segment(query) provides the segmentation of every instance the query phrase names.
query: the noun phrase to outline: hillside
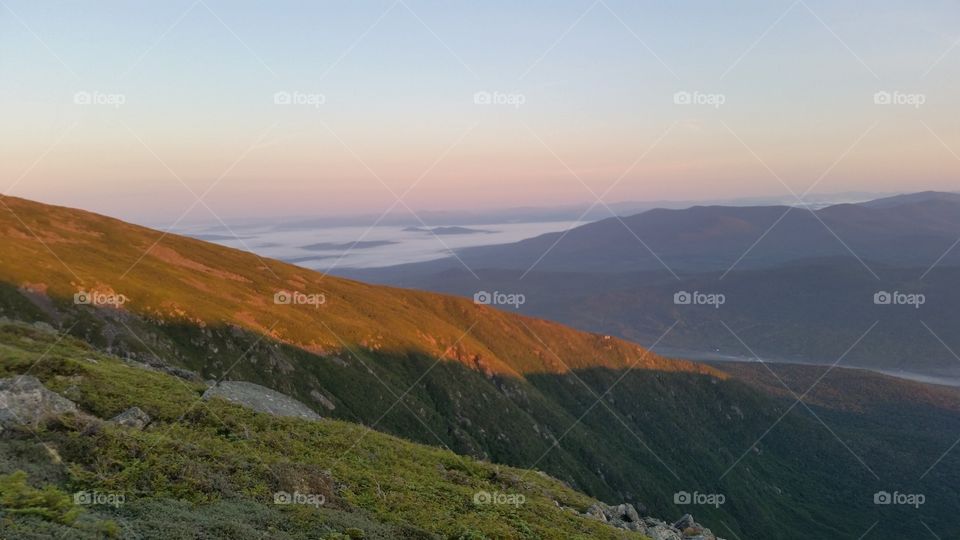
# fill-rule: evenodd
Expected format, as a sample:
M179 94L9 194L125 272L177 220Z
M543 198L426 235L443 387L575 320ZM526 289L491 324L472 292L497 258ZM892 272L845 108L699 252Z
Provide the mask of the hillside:
M878 490L917 484L912 469L919 460L933 462L951 443L960 426L954 410L939 414L933 405L922 405L916 418L936 418L938 431L921 421L898 427L871 412L837 411L832 430L766 387L702 364L665 359L631 343L473 304L468 300L422 292L367 285L314 272L199 241L169 235L84 212L4 198L12 211L0 214L0 315L29 322L43 321L109 355L150 364L200 381L222 379L254 382L295 397L326 418L360 423L384 432L495 463L545 471L571 487L610 504L629 503L645 507L649 515L678 516L690 511L722 536L748 538L857 537L879 520L893 537L916 531L917 518L936 523L942 535L960 532L960 524L934 517L948 512L960 473L956 457L949 456L921 484L931 503L919 509L874 506L871 495ZM689 505L675 497L681 492L723 494L727 505ZM73 296L82 290L103 301L124 295L122 306L76 303Z
M363 347L384 354L420 354L448 358L490 374L518 377L530 373L562 373L573 369L600 367L617 370L627 367L717 374L701 365L665 360L631 343L575 331L546 321L517 317L454 297L370 285L317 273L303 268L197 240L162 233L90 213L4 197L9 212L0 213L0 281L33 295L37 309L44 310L46 302L71 304L78 290L103 295L123 295L126 299L119 312L130 313L167 325L197 325L208 329L237 328L322 355L347 345ZM277 304L275 294L299 295L305 303ZM564 362L544 361L550 351L564 358Z
M453 453L407 442L350 423L274 418L220 400L200 401L205 385L185 382L165 373L150 371L94 351L74 338L63 339L41 326L0 324L0 378L31 372L50 388L75 399L80 413L51 417L35 427L11 425L0 440L0 532L10 538L128 538L337 539L524 538L643 539L642 534L621 530L584 515L597 502L544 475L467 459ZM135 405L150 415L150 424L144 429L104 422ZM74 500L73 493L98 494L111 504L60 505L59 499ZM505 493L522 504L485 504L482 496L488 493ZM33 486L49 486L45 501L24 504ZM302 494L305 503L275 504L277 493ZM12 480L15 471L27 471L25 485Z
M960 313L955 308L960 302L960 267L939 265L919 281L926 268L874 267L883 279L875 279L852 257L796 261L781 268L733 271L721 279L722 272L684 275L678 280L665 272L643 272L595 274L534 271L522 278L522 271L498 270L477 271L480 281L464 270L455 269L411 280L407 285L468 297L477 289L522 292L528 301L518 310L527 315L554 320L579 329L613 335L642 343L651 343L676 323L671 332L659 341L657 351L672 350L701 359L713 353L746 359L756 354L766 359L830 365L875 322L878 326L844 357L843 365L914 373L932 376L960 377L960 364L951 352L960 351L960 335L951 330L960 324ZM726 302L720 307L675 305L674 294L678 291L698 291L723 294ZM873 295L881 290L924 295L924 304L918 308L908 306L875 305Z

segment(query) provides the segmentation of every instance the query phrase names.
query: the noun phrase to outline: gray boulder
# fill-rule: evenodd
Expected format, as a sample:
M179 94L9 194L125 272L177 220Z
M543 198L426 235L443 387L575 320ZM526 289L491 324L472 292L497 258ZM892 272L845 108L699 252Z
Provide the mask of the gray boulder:
M673 525L673 527L681 531L686 530L684 529L695 527L696 523L693 518L691 514L685 514L677 521Z
M67 413L77 413L77 408L75 403L49 390L35 377L26 375L0 379L0 426L7 427L18 425L24 425L35 427L44 419Z
M141 430L149 424L151 420L151 418L148 414L138 407L134 406L124 411L110 420L112 422L125 427L133 429Z
M680 532L685 540L723 540L717 538L711 531L695 521L692 515L686 514L672 525L673 529Z
M717 537L708 529L695 522L693 517L688 513L672 524L651 517L641 518L635 507L630 504L623 504L612 506L601 503L597 503L589 507L583 515L608 524L613 527L621 529L640 532L653 540L724 540ZM686 531L689 535L685 536Z
M639 515L635 509L631 504L622 504L615 506L611 506L600 503L596 503L586 510L586 515L593 518L607 523L614 527L627 530L644 532L645 527Z
M300 401L266 387L252 383L240 381L223 381L209 387L203 395L203 399L208 400L215 397L219 397L228 401L251 409L255 411L281 417L292 417L318 421L322 417Z
M652 518L646 518L644 522L647 527L646 534L648 536L653 540L682 540L683 538L682 533L665 522Z

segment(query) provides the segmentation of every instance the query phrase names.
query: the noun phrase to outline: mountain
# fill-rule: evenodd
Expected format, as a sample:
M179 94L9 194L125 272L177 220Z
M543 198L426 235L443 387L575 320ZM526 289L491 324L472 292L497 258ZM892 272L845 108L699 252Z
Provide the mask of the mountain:
M92 462L76 462L69 480L87 489L136 489L168 499L190 499L207 513L239 494L263 498L257 463L237 453L245 445L266 452L267 463L290 464L292 478L301 478L303 468L331 472L343 496L376 519L458 538L455 526L472 525L481 536L526 538L549 537L532 515L489 515L453 495L451 484L498 489L462 476L474 474L444 464L441 477L419 475L411 462L377 457L400 449L348 448L342 464L322 449L325 430L300 443L301 426L261 424L266 421L215 408L209 418L201 408L182 410L210 379L256 383L297 399L325 418L319 427L348 422L492 463L545 471L569 487L610 504L630 503L655 516L678 516L691 511L722 536L748 538L855 538L878 526L886 536L907 537L928 523L944 536L960 534L960 524L952 517L960 460L948 451L960 426L955 390L934 388L855 371L807 367L795 380L816 381L818 394L847 396L839 405L822 398L800 407L791 394L743 371L665 358L610 335L587 333L450 296L367 284L328 276L247 253L136 226L89 213L3 197L7 212L0 214L0 316L58 328L72 347L88 348L94 363L75 350L43 356L49 338L12 336L13 344L40 352L7 373L30 371L52 388L77 397L80 408L104 418L132 404L166 420L161 430L146 430L146 439L89 440L85 426L50 427L57 443L108 449ZM169 392L170 383L113 372L88 380L90 368L123 361L190 379L189 393ZM919 508L874 505L875 492L924 493L928 502ZM858 409L847 404L888 399L890 409ZM157 392L112 389L109 382L153 386ZM199 467L202 485L185 488L168 478L192 478ZM384 477L408 489L399 495L383 487ZM411 450L431 470L440 470L433 457ZM382 467L377 474L343 469L348 465ZM563 505L585 514L589 498ZM158 457L149 449L153 442L170 451ZM363 428L346 426L343 433L367 433ZM937 462L928 475L915 469ZM562 507L546 519L564 519ZM542 518L543 504L531 509Z
M417 228L444 226L460 226L495 225L507 223L584 222L600 220L615 215L626 216L657 208L682 209L697 205L749 206L791 204L795 198L788 196L775 197L748 197L731 199L632 201L612 202L605 205L584 204L547 207L513 207L509 208L438 210L420 209L413 215L407 208L394 209L384 214L318 216L275 216L263 218L230 219L229 228L220 223L193 222L179 230L188 230L193 227L219 231L220 234L204 234L205 238L212 241L237 239L232 230L244 230L248 228L275 230L302 230L346 226L368 227L373 221L385 226ZM808 204L817 208L843 202L856 202L873 199L883 195L873 192L832 193L809 194L804 198Z
M816 210L784 206L697 206L681 210L656 209L623 218L609 218L561 232L547 234L510 244L468 248L457 251L458 257L391 268L343 273L380 281L386 276L421 275L465 265L473 269L500 269L606 273L671 269L676 274L743 269L769 268L805 259L856 255L865 260L880 264L929 267L957 241L960 231L960 196L953 194L929 194L916 197L885 199L872 204L839 204ZM941 263L954 264L960 263L960 251L948 253Z
M864 202L859 204L871 208L888 208L910 204L934 202L941 202L957 204L960 203L960 193L948 192L925 191L927 192L922 192L898 195Z
M953 284L960 278L960 249L952 249L960 236L960 194L927 192L853 204L834 205L817 211L771 207L702 207L679 211L653 211L623 219L674 272L670 272L615 219L570 230L566 235L548 235L505 246L489 246L457 253L472 271L467 271L457 259L375 269L345 271L345 275L393 285L426 289L470 297L479 290L522 293L526 301L517 311L584 329L649 343L678 321L676 328L660 341L661 349L692 358L761 356L769 360L830 364L874 322L878 328L845 356L845 365L900 371L907 375L960 378L960 365L953 352L960 350L960 336L950 330L960 324L955 306L960 299ZM677 305L673 296L681 291L724 294L725 303L717 309ZM920 295L922 305L876 305L875 294Z

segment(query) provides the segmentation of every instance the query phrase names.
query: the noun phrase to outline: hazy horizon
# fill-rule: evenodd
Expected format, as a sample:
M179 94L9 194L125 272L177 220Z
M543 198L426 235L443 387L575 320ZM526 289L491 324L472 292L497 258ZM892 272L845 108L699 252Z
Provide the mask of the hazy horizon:
M642 5L613 1L459 5L412 1L337 4L293 7L263 12L252 3L178 2L133 7L9 1L0 6L0 58L9 77L0 87L3 193L154 223L300 215L379 215L389 209L418 212L612 204L616 201L704 200L801 196L806 192L901 192L954 189L960 133L951 120L958 104L957 6L939 2L921 10L887 1L859 7L818 2Z

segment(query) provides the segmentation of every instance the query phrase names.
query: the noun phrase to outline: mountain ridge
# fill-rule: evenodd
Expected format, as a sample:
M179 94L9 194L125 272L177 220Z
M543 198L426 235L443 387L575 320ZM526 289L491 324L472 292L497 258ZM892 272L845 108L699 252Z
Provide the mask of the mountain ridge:
M960 264L960 253L950 252L960 230L960 195L934 192L916 197L902 196L879 201L899 201L895 204L850 203L831 205L817 210L790 206L695 206L683 209L655 209L624 217L613 217L578 226L563 232L551 233L513 243L459 249L456 257L374 269L340 269L337 274L388 283L391 274L422 275L465 265L473 270L500 269L606 273L636 271L667 270L678 274L774 267L809 258L855 255L870 263L898 265L930 265L943 255L942 264Z

